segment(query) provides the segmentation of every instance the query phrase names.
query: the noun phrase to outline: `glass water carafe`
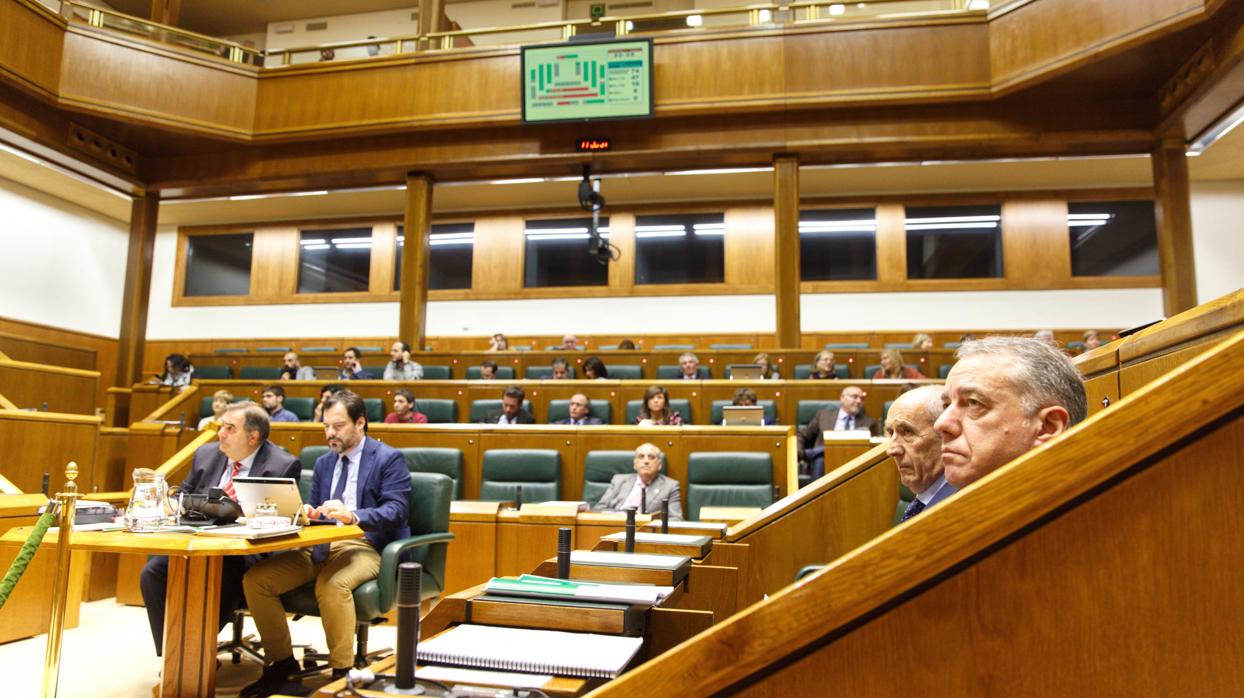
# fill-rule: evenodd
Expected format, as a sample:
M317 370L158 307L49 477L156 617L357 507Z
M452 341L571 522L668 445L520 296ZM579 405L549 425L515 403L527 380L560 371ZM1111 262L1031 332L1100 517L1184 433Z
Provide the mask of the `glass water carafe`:
M157 531L176 523L172 507L168 499L168 488L163 476L144 468L135 470L133 474L134 485L125 514L125 524L128 531L145 532Z

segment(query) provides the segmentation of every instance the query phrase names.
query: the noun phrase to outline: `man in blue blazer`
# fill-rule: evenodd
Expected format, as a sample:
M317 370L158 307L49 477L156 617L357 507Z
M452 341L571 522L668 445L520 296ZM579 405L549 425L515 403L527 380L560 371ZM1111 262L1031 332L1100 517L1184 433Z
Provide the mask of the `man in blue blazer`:
M959 490L945 480L941 456L942 438L933 425L943 410L942 397L943 386L923 386L901 394L892 404L887 415L885 433L888 438L886 451L894 460L898 467L900 479L917 497L906 507L902 517L904 521L939 503Z
M254 566L243 579L244 591L262 641L268 663L260 679L242 689L243 698L284 692L290 677L299 667L293 653L281 595L314 580L334 678L342 676L353 666L356 617L352 591L361 584L378 576L381 552L388 543L409 535L408 510L411 477L400 452L366 436L366 411L363 399L348 390L331 397L324 405L323 420L329 452L315 462L311 493L304 510L308 517L335 521L340 525L357 525L364 530L365 539L347 540L279 554Z

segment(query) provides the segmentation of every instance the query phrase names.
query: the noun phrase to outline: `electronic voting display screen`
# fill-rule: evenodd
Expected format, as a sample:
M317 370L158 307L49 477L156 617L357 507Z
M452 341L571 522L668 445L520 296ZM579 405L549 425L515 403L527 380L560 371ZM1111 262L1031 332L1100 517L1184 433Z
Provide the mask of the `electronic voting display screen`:
M652 43L650 39L581 43L523 47L522 55L523 122L527 123L644 117L652 116Z

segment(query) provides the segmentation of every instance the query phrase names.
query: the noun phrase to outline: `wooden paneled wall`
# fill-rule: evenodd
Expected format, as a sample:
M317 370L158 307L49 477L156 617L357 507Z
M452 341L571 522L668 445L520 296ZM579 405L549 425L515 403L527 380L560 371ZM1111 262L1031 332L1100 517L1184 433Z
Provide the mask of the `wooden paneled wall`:
M0 458L0 472L23 492L40 493L43 473L50 474L50 492L57 492L65 485L64 470L69 461L77 462L79 473L77 480L80 492L91 492L95 487L95 468L99 434L102 418L66 414L0 409L0 443L4 444L4 451Z
M0 350L13 359L99 372L98 389L94 404L101 407L105 404L107 388L113 384L116 373L117 339L63 329L8 318L0 317ZM91 355L91 363L87 365L87 357Z
M33 363L0 359L0 393L19 408L74 414L92 415L96 413L96 398L98 393L99 373L95 371L87 371Z

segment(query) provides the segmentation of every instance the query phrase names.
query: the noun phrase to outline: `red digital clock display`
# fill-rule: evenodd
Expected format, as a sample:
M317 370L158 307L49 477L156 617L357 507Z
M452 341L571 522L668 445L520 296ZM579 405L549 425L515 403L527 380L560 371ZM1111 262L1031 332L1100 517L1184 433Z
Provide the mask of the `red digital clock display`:
M577 142L577 148L578 152L602 152L611 150L611 139L607 138L580 138Z

